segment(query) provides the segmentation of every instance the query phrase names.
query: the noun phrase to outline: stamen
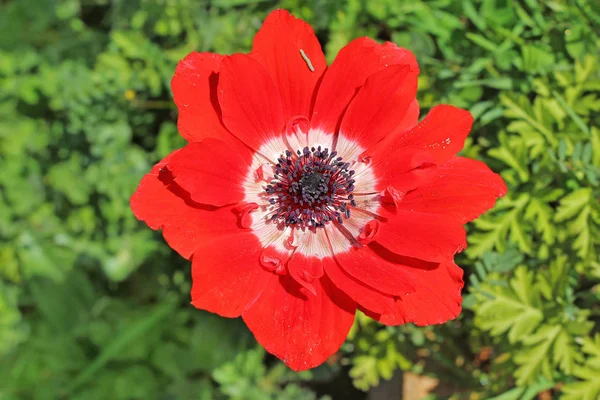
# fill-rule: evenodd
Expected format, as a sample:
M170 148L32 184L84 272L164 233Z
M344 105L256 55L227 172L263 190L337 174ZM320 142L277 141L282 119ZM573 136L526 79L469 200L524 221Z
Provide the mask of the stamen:
M270 217L271 221L282 221L286 226L309 227L324 227L327 222L332 221L343 223L344 218L350 218L351 214L350 206L356 206L353 194L355 180L351 178L355 171L349 170L351 164L343 161L342 157L338 157L336 152L329 153L329 148L316 147L305 147L295 153L287 151L278 158L273 178L264 190L270 196L268 200L273 207Z

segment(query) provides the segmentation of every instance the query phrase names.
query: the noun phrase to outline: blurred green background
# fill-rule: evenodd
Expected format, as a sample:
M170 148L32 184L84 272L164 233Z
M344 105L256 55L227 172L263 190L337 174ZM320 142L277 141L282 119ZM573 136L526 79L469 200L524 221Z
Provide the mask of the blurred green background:
M404 383L404 399L535 399L600 400L600 66L600 1L427 0L269 1L243 0L1 0L0 5L0 399L290 399L400 399ZM504 177L511 191L494 209L469 227L469 249L456 260L465 269L464 312L457 320L442 326L418 328L412 325L387 328L360 316L341 352L315 371L296 374L260 349L241 321L223 319L194 309L189 303L189 264L169 249L160 236L133 218L127 202L142 175L163 156L184 144L176 129L177 114L168 86L177 62L191 51L246 52L265 15L276 6L286 8L313 25L329 60L351 39L365 35L403 45L416 53L422 70L418 97L424 112L435 104L446 103L469 109L477 120L463 155L484 160Z

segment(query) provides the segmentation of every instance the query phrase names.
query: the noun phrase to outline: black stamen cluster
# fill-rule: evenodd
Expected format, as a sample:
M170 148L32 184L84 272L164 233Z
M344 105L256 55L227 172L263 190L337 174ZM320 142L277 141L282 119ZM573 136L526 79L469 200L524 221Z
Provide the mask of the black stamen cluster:
M305 148L294 153L288 150L278 159L273 180L266 186L265 191L270 196L269 202L276 207L270 217L274 221L278 220L284 222L287 226L312 227L323 227L329 221L337 221L343 224L343 218L349 218L351 214L348 204L356 206L353 193L355 180L351 178L355 172L349 169L351 164L343 161L342 157L336 157L338 152L329 153L328 148L322 149L320 145L318 148Z

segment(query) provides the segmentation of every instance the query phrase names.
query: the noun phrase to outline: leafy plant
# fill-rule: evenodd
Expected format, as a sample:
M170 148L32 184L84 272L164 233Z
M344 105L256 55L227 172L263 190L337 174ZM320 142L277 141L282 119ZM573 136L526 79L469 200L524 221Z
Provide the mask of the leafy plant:
M145 0L9 0L0 3L0 68L0 368L0 399L210 399L231 398L272 399L366 398L362 392L383 384L399 369L433 377L440 383L430 397L444 398L534 399L537 395L568 400L599 398L600 362L599 310L600 298L600 129L599 4L592 0L549 1L449 0L396 1L202 0L149 1ZM169 86L176 63L191 51L248 52L253 36L267 12L275 6L286 8L313 25L330 62L345 43L363 34L413 49L421 66L418 96L423 115L433 106L444 102L469 109L477 122L462 154L484 160L508 182L509 193L494 209L469 226L469 249L456 260L465 270L464 313L449 325L384 327L360 315L342 352L316 371L295 375L258 349L243 324L193 310L189 304L189 266L169 250L160 236L142 227L129 210L128 198L150 165L184 143L176 131L176 113Z

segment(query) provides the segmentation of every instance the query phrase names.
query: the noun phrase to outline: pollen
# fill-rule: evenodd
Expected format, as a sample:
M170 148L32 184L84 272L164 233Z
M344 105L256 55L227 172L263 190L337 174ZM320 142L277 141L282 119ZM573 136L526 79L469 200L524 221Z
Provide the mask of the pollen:
M356 206L353 193L355 180L353 179L354 171L350 169L350 163L345 162L336 152L329 153L329 149L319 146L310 148L306 147L301 151L294 153L288 150L278 158L273 179L266 187L265 191L269 196L269 202L272 206L271 220L282 222L287 226L310 227L324 227L329 221L343 222L345 218L350 218L351 214L350 206Z

